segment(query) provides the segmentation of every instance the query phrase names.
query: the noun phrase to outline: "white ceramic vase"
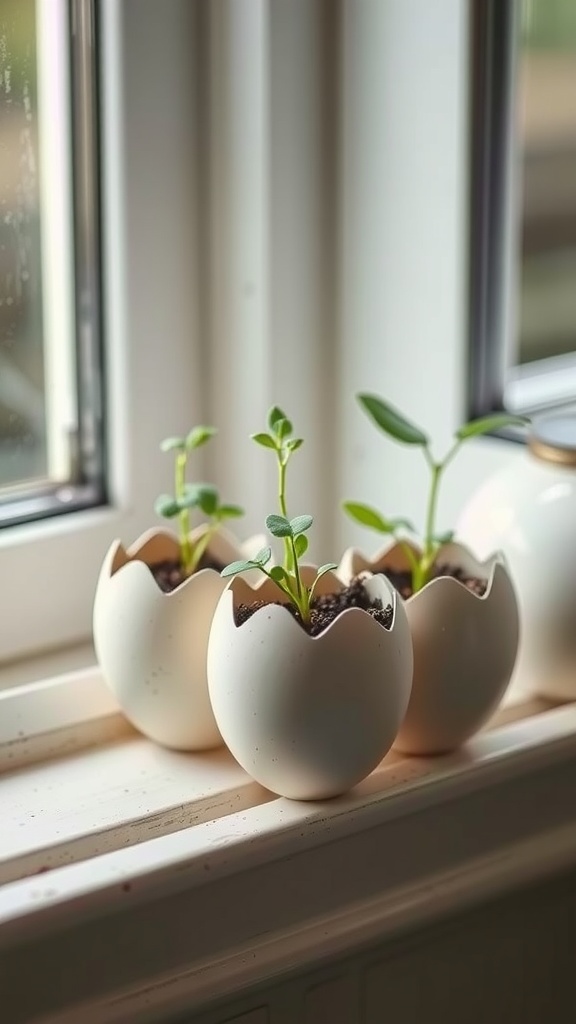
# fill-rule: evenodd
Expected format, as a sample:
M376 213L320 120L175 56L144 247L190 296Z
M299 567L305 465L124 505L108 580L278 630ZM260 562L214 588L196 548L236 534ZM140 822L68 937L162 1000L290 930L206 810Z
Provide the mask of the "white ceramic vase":
M518 660L511 685L511 698L521 700L537 694L557 700L576 700L576 415L556 415L534 422L528 447L517 450L508 465L485 482L471 499L457 524L457 535L483 557L489 550L502 549L518 592L522 627Z
M209 692L218 726L232 754L252 777L276 794L295 799L318 800L341 795L367 776L377 765L393 743L408 704L412 674L412 652L409 628L402 603L383 579L375 578L367 583L370 595L393 605L393 624L388 631L360 608L347 609L318 637L310 637L286 609L270 603L238 627L235 623L235 608L256 599L287 602L281 592L268 579L254 589L242 578L235 578L224 592L214 615L208 649ZM329 572L318 583L317 594L341 591L343 585ZM302 567L304 581L308 583L316 576L314 567Z
M441 754L458 748L483 725L499 704L509 683L517 651L519 626L517 602L512 582L500 555L496 555L484 562L478 562L466 548L454 543L443 546L439 554L439 561L460 566L469 574L487 580L487 589L481 598L457 580L447 576L434 579L404 603L411 632L414 652L414 676L409 706L394 745L401 752L418 755ZM344 555L337 573L345 582L362 573L381 573L388 569L403 571L408 569L406 556L397 543L368 559L355 549L349 549Z
M178 539L164 529L151 529L126 550L119 540L112 544L103 562L95 595L93 625L96 653L103 675L130 722L140 731L159 744L176 749L198 751L220 746L222 740L212 712L207 688L206 655L212 616L227 582L213 569L204 569L194 574L170 593L162 593L148 566L166 560L176 560L179 556ZM206 553L223 564L247 556L246 546L241 546L230 533L221 529L211 540ZM200 527L190 535L197 538L206 527Z

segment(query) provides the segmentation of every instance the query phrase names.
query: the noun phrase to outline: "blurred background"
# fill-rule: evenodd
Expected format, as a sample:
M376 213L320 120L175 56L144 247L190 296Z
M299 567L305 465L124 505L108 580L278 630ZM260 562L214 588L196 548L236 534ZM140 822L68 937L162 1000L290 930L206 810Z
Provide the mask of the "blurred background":
M518 361L524 363L576 351L576 3L572 0L523 0L518 68L517 131L521 173L521 248Z
M56 427L46 394L46 366L62 357L61 349L73 341L48 330L43 285L47 275L45 229L49 211L41 202L46 147L41 141L62 131L63 122L51 92L39 98L39 55L44 41L38 36L47 23L38 17L51 0L0 0L0 491L5 500L19 487L49 482L55 476L50 457L50 439ZM576 0L519 0L516 64L517 74L515 149L520 180L518 218L518 335L511 346L515 365L533 363L544 358L576 352ZM50 262L71 260L71 252L52 251ZM71 139L63 139L69 155L72 166ZM55 300L68 303L71 297L62 295Z
M46 477L47 472L42 305L41 234L38 96L36 45L36 5L34 0L0 0L0 486Z

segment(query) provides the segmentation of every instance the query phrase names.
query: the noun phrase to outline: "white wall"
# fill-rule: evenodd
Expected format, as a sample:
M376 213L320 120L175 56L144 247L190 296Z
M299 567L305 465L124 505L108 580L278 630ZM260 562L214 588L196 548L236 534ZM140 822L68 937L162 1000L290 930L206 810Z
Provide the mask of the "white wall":
M466 418L467 328L468 81L469 77L468 5L458 0L418 3L414 0L367 0L344 4L344 87L340 365L341 451L339 462L339 491L350 498L367 501L392 514L407 514L422 527L428 475L421 452L397 447L375 431L351 397L358 390L373 391L388 398L436 439L439 456L449 446L451 434ZM451 527L467 495L480 479L512 455L508 444L485 439L470 446L447 473L440 504L441 528ZM368 549L377 547L377 537L339 520L339 547L353 537Z

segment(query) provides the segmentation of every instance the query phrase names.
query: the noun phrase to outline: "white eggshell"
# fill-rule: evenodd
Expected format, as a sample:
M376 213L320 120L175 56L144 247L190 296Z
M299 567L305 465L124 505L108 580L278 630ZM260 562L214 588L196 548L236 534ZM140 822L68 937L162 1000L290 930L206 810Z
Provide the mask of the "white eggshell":
M525 700L536 695L555 700L576 700L576 468L542 460L527 449L483 484L466 506L457 525L457 537L481 556L493 550L502 550L517 590L522 625L518 658L511 684L510 692L514 699Z
M474 594L462 583L451 577L436 578L404 603L411 632L414 652L414 675L409 707L393 747L403 752L422 755L443 753L457 748L479 729L498 706L510 681L517 652L519 636L519 616L515 591L501 555L497 554L483 562L477 561L469 550L458 544L447 544L441 550L438 560L461 566L471 574L487 580L487 588L482 598ZM352 548L345 553L337 571L341 579L349 580L361 572L380 573L387 566L398 570L407 569L406 557L397 543L368 559Z
M147 565L178 558L179 549L176 537L165 530L149 530L126 551L118 540L113 543L104 560L97 585L93 618L94 639L97 656L103 675L130 722L140 731L161 745L184 750L205 750L222 744L209 699L206 672L206 651L213 613L226 583L213 569L200 570L169 594L162 593ZM209 544L209 554L224 563L243 557L242 547L230 534L220 531ZM192 534L199 536L201 527Z
M412 652L409 628L402 603L382 578L369 581L369 591L393 607L393 627L388 631L358 607L345 610L320 636L310 637L285 608L267 604L240 626L235 625L234 610L241 602L286 600L269 580L254 589L237 577L224 592L214 615L208 649L208 675L210 696L218 726L231 752L250 775L267 788L283 796L304 800L330 798L350 789L374 769L392 745L408 704L412 674ZM343 585L329 572L320 581L317 593L332 593ZM305 582L313 579L316 570L307 566L302 571Z

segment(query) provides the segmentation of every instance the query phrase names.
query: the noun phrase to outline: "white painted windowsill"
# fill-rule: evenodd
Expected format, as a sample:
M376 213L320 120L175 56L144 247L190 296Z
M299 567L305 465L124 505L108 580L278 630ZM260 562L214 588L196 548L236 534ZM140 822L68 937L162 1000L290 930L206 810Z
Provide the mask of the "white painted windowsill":
M384 936L394 936L575 864L576 706L551 708L541 703L503 710L487 730L454 756L414 760L391 753L368 779L343 799L308 805L277 798L253 782L223 749L207 755L185 755L163 750L134 733L124 722L95 668L0 695L0 983L4 1012L12 1024L34 1020L48 1024L151 1021L185 1007L196 1009L287 968L292 969ZM62 969L78 960L78 950L85 950L94 970ZM25 719L30 736L22 735L23 700L35 713Z

